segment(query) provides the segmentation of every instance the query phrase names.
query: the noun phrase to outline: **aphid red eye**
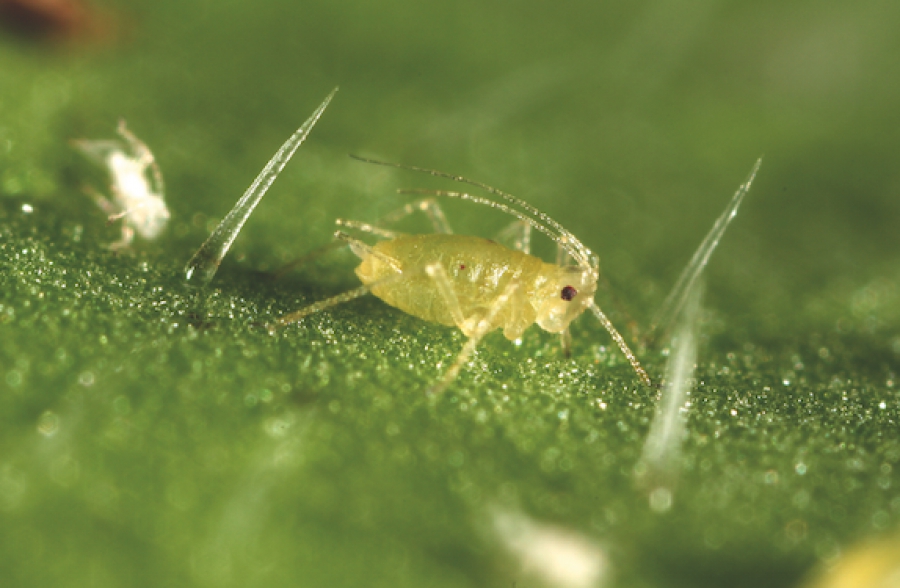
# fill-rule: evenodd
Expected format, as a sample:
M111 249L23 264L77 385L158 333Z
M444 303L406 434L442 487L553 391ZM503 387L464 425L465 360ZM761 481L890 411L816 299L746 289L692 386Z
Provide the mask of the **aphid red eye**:
M566 301L572 301L577 294L577 290L574 287L566 285L561 292L561 298Z

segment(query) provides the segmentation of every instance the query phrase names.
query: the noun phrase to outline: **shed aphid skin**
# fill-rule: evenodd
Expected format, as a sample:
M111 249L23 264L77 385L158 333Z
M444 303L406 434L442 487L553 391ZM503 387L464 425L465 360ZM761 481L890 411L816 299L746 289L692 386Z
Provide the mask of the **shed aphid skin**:
M105 166L111 177L111 200L94 191L90 191L98 204L107 215L109 223L123 218L121 239L111 244L110 249L117 250L129 247L136 233L145 239L152 240L162 232L171 216L164 202L164 186L161 172L150 149L127 129L125 121L120 119L116 130L126 143L116 140L73 140L72 144L88 157Z
M441 380L430 391L438 394L452 382L484 336L495 329L502 329L505 337L513 341L519 339L530 325L535 323L546 331L559 334L566 340L569 324L586 310L590 310L611 336L644 384L651 385L649 377L623 338L593 300L600 268L598 258L571 233L550 217L522 200L479 182L433 170L358 158L366 162L423 172L479 187L502 199L505 203L462 192L415 190L401 192L424 194L426 198L409 204L388 218L395 220L417 211L425 212L431 219L437 234L405 235L365 223L338 219L337 224L384 238L372 247L338 230L334 236L348 243L351 249L362 261L355 271L364 285L281 317L269 330L296 322L311 314L371 293L388 304L419 318L460 329L469 339ZM497 209L516 218L522 228L521 249L510 249L488 239L452 234L435 197L455 198ZM574 264L552 264L530 255L528 233L532 228L548 236Z
M204 285L211 281L225 256L247 220L264 195L315 125L339 88L334 88L308 119L291 136L279 149L262 170L235 205L187 263L184 270L187 281Z

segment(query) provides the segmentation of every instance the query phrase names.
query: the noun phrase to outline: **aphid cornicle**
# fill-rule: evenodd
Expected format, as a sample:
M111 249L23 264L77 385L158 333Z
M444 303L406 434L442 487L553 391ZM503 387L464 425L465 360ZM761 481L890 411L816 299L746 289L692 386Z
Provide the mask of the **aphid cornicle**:
M370 293L402 311L425 320L459 328L469 339L441 380L431 391L439 392L451 383L483 337L498 327L509 340L519 339L530 325L534 324L551 333L560 333L566 346L569 324L586 310L590 310L609 333L644 384L650 385L650 379L625 341L593 300L600 269L598 259L570 232L543 212L521 200L484 184L433 170L365 160L374 163L421 171L479 187L507 202L500 202L468 193L447 191L407 191L431 196L409 204L387 219L394 220L416 211L427 212L435 226L436 234L405 235L365 223L338 219L337 224L385 238L371 246L340 231L334 236L348 243L351 249L362 261L355 270L363 286L281 317L272 329L298 321L311 314ZM516 250L484 238L452 234L434 196L460 199L498 209L517 218L522 233ZM561 252L560 259L569 258L575 264L549 263L529 254L530 231L533 227L556 242Z

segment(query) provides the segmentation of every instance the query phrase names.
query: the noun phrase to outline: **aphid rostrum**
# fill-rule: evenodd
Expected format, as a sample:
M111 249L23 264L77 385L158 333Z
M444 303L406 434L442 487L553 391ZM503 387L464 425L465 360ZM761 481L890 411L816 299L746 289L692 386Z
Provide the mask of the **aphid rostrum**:
M125 143L115 140L73 140L72 144L87 156L106 167L111 179L111 200L93 190L91 192L100 207L108 216L109 223L123 218L121 239L109 245L112 250L127 248L133 240L135 233L148 240L156 238L166 226L170 216L164 200L164 186L161 172L150 149L128 130L124 120L119 120L117 133L124 139Z
M469 338L454 362L430 391L439 393L452 382L484 336L499 328L508 340L518 340L530 325L535 324L548 332L561 334L565 347L570 323L588 309L597 318L621 350L642 382L649 386L651 380L625 341L593 299L599 275L599 259L575 236L552 218L526 202L482 183L429 169L365 160L372 163L420 171L478 187L506 202L501 202L464 192L415 190L403 192L425 194L429 197L409 204L388 218L394 220L416 211L423 211L431 218L437 232L433 234L406 235L365 223L338 219L337 224L384 238L371 246L338 230L334 236L346 242L361 261L355 271L364 286L316 303L280 318L269 330L296 322L311 314L370 293L402 311L425 320L458 328ZM517 248L511 249L489 239L452 233L434 197L455 198L497 209L516 218L521 232ZM548 263L530 254L530 229L546 234L559 247L558 263Z

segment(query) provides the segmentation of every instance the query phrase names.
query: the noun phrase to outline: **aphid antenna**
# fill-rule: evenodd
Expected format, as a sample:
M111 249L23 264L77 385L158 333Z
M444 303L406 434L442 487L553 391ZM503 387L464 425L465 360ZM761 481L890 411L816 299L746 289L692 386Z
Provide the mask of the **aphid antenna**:
M637 358L622 336L598 306L594 300L591 300L589 307L596 318L607 331L613 340L628 360L634 370L644 385L651 387L652 383L647 373L640 364Z
M553 239L564 245L569 244L578 252L572 256L579 261L579 265L590 266L591 251L586 247L568 230L547 214L521 199L484 183L461 176L423 167L382 161L358 156L351 154L351 158L367 163L419 172L461 183L468 184L485 190L521 208L539 219L548 226L553 228L559 233L559 237ZM490 202L495 201L484 199Z
M279 149L262 170L241 198L187 263L184 270L186 279L190 282L196 282L204 286L213 278L221 262L252 212L280 173L299 147L304 141L338 90L336 87L303 124Z
M442 190L420 189L400 189L396 191L401 194L411 194L430 195L464 200L494 208L512 216L528 224L536 230L542 233L561 246L577 261L579 267L590 267L589 261L578 249L574 248L565 235L560 235L531 217L502 203L486 198L468 193Z

